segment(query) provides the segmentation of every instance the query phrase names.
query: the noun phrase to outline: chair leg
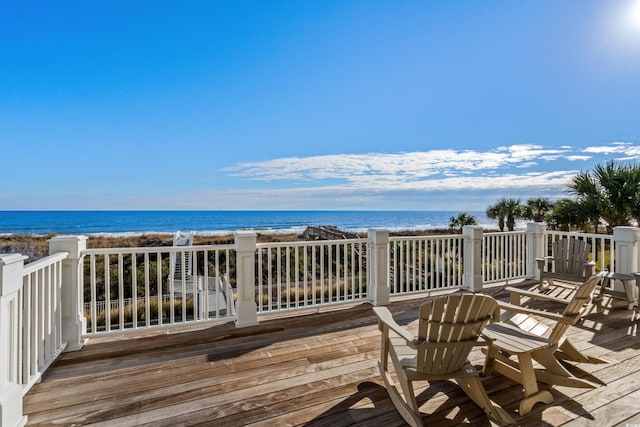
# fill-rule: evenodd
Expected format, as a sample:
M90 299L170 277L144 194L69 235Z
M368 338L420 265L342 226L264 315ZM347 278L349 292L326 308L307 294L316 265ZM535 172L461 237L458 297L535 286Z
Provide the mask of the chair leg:
M412 382L408 378L398 358L388 340L383 341L381 359L378 364L382 379L389 395L397 411L408 424L413 427L422 427L423 423L419 411ZM389 358L392 363L402 390L401 395L393 379L389 370Z
M520 369L521 381L525 397L521 402L519 408L520 415L523 416L531 412L533 405L539 402L549 404L553 401L553 397L550 392L543 390L539 390L537 383L536 375L533 366L531 353L522 353L517 355L518 359L518 365Z
M536 372L533 367L531 354L525 353L517 355L518 360L517 362L500 353L495 353L491 362L492 371L502 375L522 385L523 387L524 398L520 401L519 411L521 417L531 412L533 406L538 402L548 404L554 400L550 392L546 390L539 390L537 383L537 379Z
M566 377L551 373L541 370L536 369L535 372L536 380L539 382L554 386L555 385L576 388L596 388L596 385L588 381L584 380L574 377Z
M400 362L391 342L390 335L390 329L384 325L381 329L382 335L380 353L380 358L378 365L383 382L391 400L398 412L407 423L413 427L419 427L423 425L422 420L419 413L414 391ZM389 364L393 364L395 370L405 397L398 390L389 370Z
M490 345L488 349L484 347L481 351L485 354L485 358L482 371L482 375L485 376L490 375L493 371L493 362L498 351L497 348Z
M410 396L403 397L398 390L388 369L380 363L378 365L382 379L393 404L400 415L411 427L420 427L424 426L419 411L414 411L407 401L412 399L416 403L415 394L411 385L407 380L406 384L411 388ZM397 373L402 388L404 389L403 382L399 377L402 376L407 377L404 372L400 373ZM415 403L416 406L419 406Z
M532 352L532 358L542 365L545 369L535 369L536 381L551 385L557 385L578 388L595 388L596 386L590 382L576 378L563 366L558 361L549 348L545 348Z
M546 368L547 372L557 375L567 377L571 377L572 375L565 367L561 365L553 354L553 350L550 348L543 348L532 352L532 358Z
M512 418L501 406L490 400L476 370L470 364L464 367L464 374L455 378L456 381L462 390L466 393L468 397L476 403L492 420L500 425L509 425L515 423Z
M566 338L559 347L555 355L558 359L571 361L583 363L589 363L596 364L607 363L606 361L598 358L586 355L579 350Z

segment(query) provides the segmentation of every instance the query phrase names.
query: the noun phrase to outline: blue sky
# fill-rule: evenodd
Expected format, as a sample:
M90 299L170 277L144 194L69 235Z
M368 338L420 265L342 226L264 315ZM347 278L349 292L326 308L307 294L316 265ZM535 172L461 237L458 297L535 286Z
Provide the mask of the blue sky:
M577 172L612 159L636 163L640 158L640 0L492 1L114 1L102 2L3 2L0 23L0 209L252 209L483 210L501 197L566 197L566 184Z

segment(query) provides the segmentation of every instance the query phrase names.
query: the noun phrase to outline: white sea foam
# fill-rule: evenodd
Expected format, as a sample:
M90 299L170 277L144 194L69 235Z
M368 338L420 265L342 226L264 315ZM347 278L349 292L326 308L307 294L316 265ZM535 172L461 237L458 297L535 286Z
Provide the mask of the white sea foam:
M64 235L80 235L110 237L132 237L151 234L170 235L179 230L192 231L199 235L206 236L228 235L238 231L249 231L262 234L301 234L307 226L323 226L330 225L346 232L365 234L371 229L386 229L393 232L427 230L447 230L450 218L458 214L457 212L413 211L223 211L26 211L17 212L0 211L0 233L6 236L13 234L25 234L40 236L51 234ZM497 222L489 219L481 212L468 212L476 217L482 228L493 230L497 229Z

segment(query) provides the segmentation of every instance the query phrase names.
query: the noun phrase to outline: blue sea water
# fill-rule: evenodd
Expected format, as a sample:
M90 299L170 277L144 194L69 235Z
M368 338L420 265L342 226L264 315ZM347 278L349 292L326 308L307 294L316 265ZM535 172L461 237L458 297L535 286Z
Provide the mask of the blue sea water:
M363 232L372 228L383 228L393 231L439 229L448 228L451 216L456 216L461 212L453 211L0 211L0 234L18 233L39 235L53 233L57 234L114 235L132 235L148 233L172 233L178 230L191 231L204 235L224 234L241 230L252 230L264 233L300 233L308 226L320 226L331 225L350 232ZM496 222L487 218L484 212L467 212L476 218L478 224L486 228L496 228Z

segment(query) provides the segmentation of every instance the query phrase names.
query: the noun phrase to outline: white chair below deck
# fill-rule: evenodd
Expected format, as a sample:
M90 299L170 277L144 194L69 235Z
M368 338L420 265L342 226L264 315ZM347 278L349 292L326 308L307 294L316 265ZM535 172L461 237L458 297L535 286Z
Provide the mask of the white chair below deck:
M200 319L236 314L233 292L227 276L219 273L206 277L202 274L198 274L197 267L193 265L194 250L175 251L171 255L171 272L169 276L170 289L174 298L192 298L196 295L198 311ZM178 231L173 235L173 247L193 247L193 232L185 232Z

